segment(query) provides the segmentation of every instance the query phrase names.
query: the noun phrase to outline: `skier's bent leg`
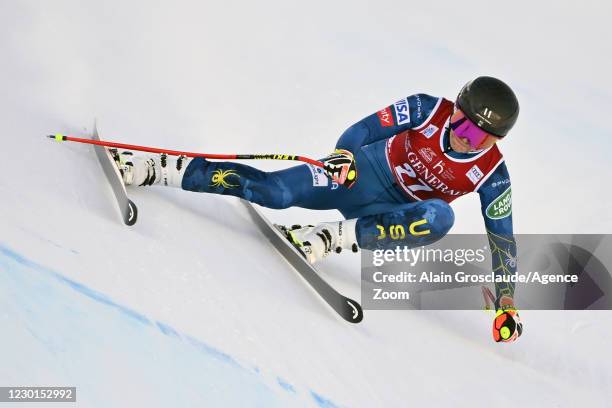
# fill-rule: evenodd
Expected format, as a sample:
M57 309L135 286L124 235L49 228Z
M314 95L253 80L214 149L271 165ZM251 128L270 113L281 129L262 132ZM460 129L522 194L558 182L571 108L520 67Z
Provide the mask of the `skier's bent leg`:
M361 217L356 222L356 236L359 247L371 250L378 249L392 249L398 246L416 247L423 245L428 245L440 239L448 233L454 223L454 214L452 209L445 201L438 199L432 199L401 205L395 210L386 213Z
M400 205L391 211L374 215L370 215L343 221L321 223L317 225L291 229L287 231L287 235L295 245L299 247L311 263L316 262L330 254L332 251L339 252L346 248L356 252L358 247L371 250L380 249L393 249L399 246L406 246L411 248L430 244L442 238L450 229L454 222L454 215L450 206L442 200L433 199Z

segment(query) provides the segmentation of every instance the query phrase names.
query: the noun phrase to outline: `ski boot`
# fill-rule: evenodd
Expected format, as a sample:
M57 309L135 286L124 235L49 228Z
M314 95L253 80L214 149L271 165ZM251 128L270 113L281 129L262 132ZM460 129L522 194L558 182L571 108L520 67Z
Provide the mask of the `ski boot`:
M185 170L191 159L184 156L169 156L164 153L157 155L136 156L130 151L119 151L116 149L110 149L111 154L120 172L125 185L150 186L156 184L160 184L170 186L180 187Z
M294 225L289 228L282 226L277 226L285 235L290 242L299 250L309 263L313 264L328 256L332 252L340 253L344 249L348 249L354 252L358 251L355 229L357 219L355 219L336 222L329 222L321 223L316 226L310 225L306 226Z

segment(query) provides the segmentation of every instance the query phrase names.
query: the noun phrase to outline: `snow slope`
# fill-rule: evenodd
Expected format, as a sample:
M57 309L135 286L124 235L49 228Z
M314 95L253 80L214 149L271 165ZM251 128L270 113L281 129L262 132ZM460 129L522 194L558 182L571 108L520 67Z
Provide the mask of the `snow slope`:
M0 171L0 385L77 385L79 406L456 406L483 407L507 401L529 407L608 406L612 387L609 345L612 316L609 312L524 312L526 334L514 345L493 345L489 335L490 316L480 312L427 312L367 311L361 325L350 325L335 317L274 251L250 221L244 209L232 198L200 195L166 188L135 189L130 192L141 213L138 224L130 229L119 223L109 187L100 183L102 172L90 147L55 143L42 138L50 132L84 135L98 116L102 138L179 149L218 152L293 152L316 157L326 154L342 130L359 118L409 93L420 91L451 96L469 78L482 72L497 75L516 85L525 110L514 139L501 145L513 176L517 230L521 232L609 232L612 222L606 210L609 193L593 189L610 172L601 143L611 142L598 114L610 107L610 61L596 52L591 39L608 34L599 22L609 6L599 2L539 9L519 3L506 13L509 21L485 19L496 12L488 2L466 2L440 7L391 2L385 7L370 2L289 4L284 2L206 4L191 2L156 3L120 2L87 3L22 1L2 4L0 46L4 76L0 98L3 150ZM344 255L323 264L325 276L344 294L359 298L359 257ZM482 231L476 200L466 198L455 207L458 220L454 232ZM481 14L484 43L451 40L455 21ZM279 222L310 222L338 218L338 214L291 209L265 212ZM582 187L581 194L560 198L553 187L561 182ZM539 160L546 171L546 185L533 184L531 163ZM590 177L583 178L563 163L571 156ZM579 146L571 144L578 128L592 136ZM461 25L464 35L477 38L476 25ZM541 158L544 147L555 145L555 154ZM519 20L522 31L519 41L512 37ZM567 106L564 100L598 102ZM261 168L279 168L282 164L262 163ZM497 47L505 45L504 62ZM569 22L581 30L569 32Z

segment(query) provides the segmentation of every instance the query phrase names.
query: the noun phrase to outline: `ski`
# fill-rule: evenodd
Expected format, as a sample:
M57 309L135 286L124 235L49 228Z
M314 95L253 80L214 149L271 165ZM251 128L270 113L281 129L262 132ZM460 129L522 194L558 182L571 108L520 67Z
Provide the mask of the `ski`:
M136 205L129 199L120 173L108 148L102 146L94 145L94 149L98 159L109 183L112 188L119 209L124 222L126 225L131 226L136 223L138 214ZM96 124L94 123L92 135L92 139L96 140L100 140Z
M249 202L245 200L241 200L246 207L251 217L262 232L277 250L310 285L330 307L332 307L342 318L351 323L358 323L362 321L363 317L363 311L360 304L354 300L346 297L340 294L321 277L318 272L286 238L282 232L264 216Z

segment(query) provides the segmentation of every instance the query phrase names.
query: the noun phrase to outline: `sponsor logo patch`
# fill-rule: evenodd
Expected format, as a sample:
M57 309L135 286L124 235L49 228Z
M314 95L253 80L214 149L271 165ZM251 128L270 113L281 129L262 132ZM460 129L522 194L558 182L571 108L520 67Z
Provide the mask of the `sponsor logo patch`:
M420 149L419 150L419 151L422 157L429 163L433 162L432 161L436 156L435 152L430 148L428 147L424 147Z
M387 107L377 112L377 115L379 119L381 126L385 127L389 127L394 125L392 114L390 107Z
M500 181L494 182L493 181L492 186L493 188L497 187L501 187L505 185L510 184L510 180L509 179L505 179Z
M406 137L404 143L404 148L406 152L406 153L412 150L410 139L409 137Z
M210 187L221 187L227 189L236 188L240 186L238 180L240 176L233 170L225 170L219 169L214 171L211 178L211 182ZM235 177L233 176L237 177L235 181L231 180L230 177Z
M452 168L447 168L441 175L441 177L445 179L450 181L455 179L455 176L453 172Z
M496 120L500 120L501 116L487 107L484 107L481 112L476 112L476 116L479 118L478 125L478 126L482 126L485 122L489 124L490 124L494 123L490 119Z
M417 110L417 119L421 119L423 114L422 109L422 104L421 99L419 94L417 94L415 95Z
M484 175L483 173L477 165L474 165L466 174L466 175L475 186L478 182Z
M319 167L314 166L310 164L307 164L308 167L311 173L313 185L315 187L327 187L329 182L328 177L324 174L323 170Z
M509 216L512 212L512 200L511 187L509 187L492 202L488 205L485 211L488 218L495 220L504 218Z
M432 124L431 124L419 133L423 134L426 138L431 138L439 129L439 128Z
M404 98L394 104L395 111L397 120L397 125L402 125L410 122L410 113L409 106L407 98Z

